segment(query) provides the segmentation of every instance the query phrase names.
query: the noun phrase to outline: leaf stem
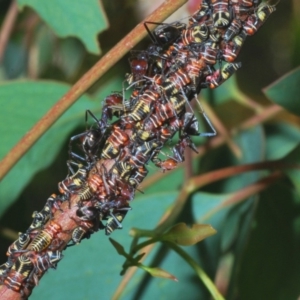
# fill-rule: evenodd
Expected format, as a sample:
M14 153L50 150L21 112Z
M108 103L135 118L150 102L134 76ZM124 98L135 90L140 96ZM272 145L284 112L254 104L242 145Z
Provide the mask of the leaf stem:
M200 279L204 284L209 291L214 300L224 300L226 299L220 294L215 285L204 271L190 255L185 252L182 248L177 245L173 243L167 242L163 242L166 244L171 248L178 254L193 268Z

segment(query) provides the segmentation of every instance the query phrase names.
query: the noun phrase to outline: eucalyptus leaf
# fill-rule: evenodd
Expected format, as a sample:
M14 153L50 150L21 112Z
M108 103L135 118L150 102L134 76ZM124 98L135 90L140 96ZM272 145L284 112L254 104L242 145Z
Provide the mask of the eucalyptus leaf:
M161 238L161 240L178 244L178 245L187 246L193 245L214 234L216 234L216 230L211 227L210 225L200 224L194 224L191 228L186 225L185 223L180 223L175 225L164 234Z
M286 123L280 122L275 123L277 124L271 124L266 126L266 156L267 160L271 160L280 159L284 157L294 150L298 146L300 142L300 132L298 127Z
M118 254L123 256L127 257L127 253L125 251L123 246L115 240L111 238L109 238L110 241L116 250L117 250Z
M155 268L147 267L143 265L141 265L140 268L141 268L149 273L151 276L156 277L164 278L173 280L174 281L178 281L178 280L175 276L160 268Z
M235 291L238 287L240 299L250 300L255 299L261 299L262 295L264 299L276 299L280 300L291 299L296 299L299 295L300 266L299 251L300 232L299 228L299 212L300 208L299 196L284 184L279 183L262 193L253 227L248 244L247 250L243 254L243 258L242 263L239 268L238 283L235 287ZM275 287L280 284L279 288Z
M272 84L268 86L263 90L266 96L271 100L277 104L283 107L290 112L299 116L300 116L300 107L299 103L300 85L299 86L300 78L300 66L279 79Z
M0 135L2 138L2 142L0 146L0 159L2 159L10 150L56 102L69 90L70 86L63 83L52 81L42 81L38 82L30 81L10 81L12 82L0 84L0 98L6 101L0 111ZM19 161L2 180L0 186L0 215L3 214L4 210L13 202L32 178L36 172L49 166L61 149L62 145L66 143L70 138L70 132L80 125L85 125L85 112L87 108L93 111L100 110L100 103L85 95L80 98L69 110L62 115L59 119L35 144ZM106 94L112 90L114 85L113 80L105 85L102 90L102 94ZM16 184L16 178L18 178L18 184ZM60 179L61 178L57 178L57 183Z
M30 0L18 0L19 7L29 6L37 12L40 16L55 32L60 37L69 37L74 36L81 40L89 52L95 54L100 54L100 50L98 45L97 36L98 34L107 28L107 20L103 9L99 0L80 1L64 0L65 1L55 0L50 1Z
M288 156L284 158L284 162L291 164L291 168L288 168L284 170L284 171L293 183L294 186L300 198L300 144L291 152L290 152Z

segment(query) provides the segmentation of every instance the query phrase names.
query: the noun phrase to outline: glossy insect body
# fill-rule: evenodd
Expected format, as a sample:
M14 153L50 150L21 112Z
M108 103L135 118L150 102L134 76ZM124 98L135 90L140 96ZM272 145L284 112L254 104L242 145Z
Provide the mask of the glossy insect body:
M160 130L161 128L166 122L170 122L170 119L175 118L173 117L178 118L185 110L185 105L187 100L185 99L183 95L179 94L173 96L171 96L166 104L158 104L155 109L151 116L144 121L143 125L143 129L147 132L152 132L154 135L154 130Z
M135 188L137 188L147 175L148 174L148 170L144 167L146 166L141 166L133 172L128 180L129 184Z
M206 0L202 0L199 10L195 13L192 16L189 20L189 25L191 26L195 24L201 24L206 21L209 17L210 13L210 1Z
M74 229L72 233L72 240L74 243L75 244L79 244L83 238L89 238L91 233L90 231L89 233L89 229L93 227L91 223L91 226L88 228L86 225L85 227L79 226ZM88 224L87 222L84 223Z
M84 205L85 206L81 206L76 212L76 214L81 220L86 221L90 221L94 220L99 219L100 215L99 211L96 207L92 206Z
M245 20L250 13L254 11L254 10L257 5L258 1L244 0L231 0L231 4L233 12L233 15L237 18L244 20Z
M122 179L127 179L131 172L133 168L133 167L129 162L123 161L117 161L115 165L111 170L112 174L116 176L117 178Z
M143 119L149 115L156 102L160 99L160 97L159 93L158 93L153 90L146 90L139 98L139 99L137 103L133 108L127 119L128 119L135 122L139 121Z
M241 20L239 19L233 19L230 25L224 34L223 39L227 42L229 41L239 33L243 25Z
M239 53L245 41L247 36L245 32L243 30L241 33L233 38L232 42L226 43L224 49L222 49L224 60L228 62L232 62L235 60Z
M205 64L210 65L215 65L217 62L218 56L220 52L219 48L219 44L215 42L206 42L204 46L200 51L201 59Z
M79 201L87 201L95 197L99 200L103 198L108 197L110 191L106 188L106 184L104 183L105 179L104 178L100 173L91 171L88 178L87 179L85 185L77 192L78 198L79 196Z
M167 142L171 140L171 139L178 130L179 130L180 126L180 122L178 118L176 117L169 120L169 125L165 127L160 128L160 130L158 135L158 139L161 143L163 145Z
M84 186L87 176L87 169L83 168L83 166L79 164L79 168L76 173L72 175L67 177L65 180L61 181L58 185L59 192L67 199L69 199L70 195L78 191Z
M146 141L141 145L136 148L136 150L132 155L129 160L129 161L134 167L138 169L144 166L150 160L152 155L154 155L155 151L159 146L159 142L158 144L155 139L150 141Z
M19 238L9 246L8 250L6 254L6 255L10 257L12 255L16 252L18 252L26 248L30 242L31 238L29 233L27 232L25 233L19 233Z
M206 24L203 24L199 25L193 26L187 29L182 31L182 36L181 40L184 46L185 45L186 46L192 44L197 44L201 43L207 39L209 31L207 26Z
M93 113L89 110L87 110L85 120L86 118L86 124L88 120L88 116L90 116L94 119L96 127L92 127L84 132L75 136L71 137L69 145L69 154L71 158L71 163L74 160L79 161L87 164L86 168L89 170L97 157L98 150L102 148L104 140L105 140L107 125L106 121L98 120ZM80 146L81 150L84 154L84 157L80 155L73 152L72 149L72 142L79 139L81 141ZM70 170L74 175L74 172L70 164L68 164Z
M77 219L71 218L79 225L73 230L72 235L72 240L74 244L76 244L80 243L83 238L89 238L91 233L98 230L100 226L103 229L103 225L99 218L103 219L102 218L102 213L101 215L99 209L93 206L89 206L87 205L81 207L76 211L76 215L80 218L80 221L75 220Z
M209 37L207 42L210 42L219 43L221 39L222 35L220 31L211 24L209 25L208 23L209 31Z
M161 127L167 120L175 116L176 114L175 110L170 102L169 103L157 105L157 106L154 111L150 116L150 117L145 120L143 124L143 129L147 132L153 133L153 129L154 130Z
M39 232L27 248L27 250L31 250L36 252L40 252L46 249L54 240L58 233L60 233L62 229L60 225L54 221L50 221L50 222L44 229Z
M174 117L178 117L184 110L185 108L186 100L181 94L177 94L168 98L168 102L164 104L158 103L154 111L148 119L144 121L143 128L146 132L151 132L156 129L158 129L170 119Z
M30 226L29 227L29 232L33 231L34 229L38 229L45 225L46 222L53 217L53 215L56 211L60 209L60 206L62 202L60 196L59 198L56 194L52 194L47 200L45 205L41 211L39 212L35 211L32 216L33 220Z
M74 229L72 233L72 240L73 244L78 244L80 243L82 239L90 237L91 233L98 230L98 228L96 228L94 223L92 222L94 221L82 221L79 226Z
M63 256L61 252L57 250L55 251L47 251L44 255L40 256L37 257L37 261L33 264L36 268L37 272L44 272L50 268L55 268L57 263L63 258Z
M121 223L125 217L127 213L127 210L123 210L125 211L120 211L116 213L111 215L107 221L105 228L105 233L106 235L110 235L115 229L121 229L123 228Z
M171 67L177 66L179 68L186 63L187 60L190 55L190 52L188 48L181 42L177 43L175 43L168 48L162 55L162 59L158 60L157 59L159 67L162 69L162 74L165 70L164 66ZM158 76L153 76L153 81L157 83L159 85L161 85L163 81L163 77L160 73L160 75L156 74Z
M174 95L182 91L183 88L191 83L191 79L182 67L181 69L179 69L175 72L171 73L167 78L162 84L161 88L162 92L166 94L167 96Z
M197 85L199 80L201 77L206 66L206 64L202 59L190 58L187 62L185 66L185 69L192 81L195 86Z
M91 192L95 193L99 188L103 186L103 180L101 176L97 173L92 173L94 174L90 174L90 176L88 178L87 183L91 191Z
M127 74L126 77L128 84L131 84L138 81L142 80L145 75L148 75L149 63L149 59L147 51L131 51L131 54L135 54L129 59L129 62L131 70L131 74ZM135 85L135 87L139 86L143 86L143 81L139 84Z
M25 249L28 245L30 242L32 238L32 234L31 234L27 232L25 233L19 233L19 238L9 246L9 247L6 254L8 257L8 261L0 266L0 282L1 280L1 276L3 276L7 273L14 263L18 257L19 256L21 255L21 251Z
M30 260L29 258L24 255L20 255L16 260L10 271L7 274L5 279L4 280L4 285L5 285L10 289L17 292L21 292L29 276L33 269L33 265Z
M207 76L206 79L206 83L205 81L204 87L207 86L212 89L216 88L232 76L236 70L237 71L241 66L241 63L226 63L221 69L214 72L211 76Z
M0 283L1 285L2 280L8 271L11 267L11 263L10 262L6 262L1 265L0 266Z
M265 3L261 3L258 7L257 11L252 15L250 15L244 23L243 27L247 35L252 35L256 33L260 27L264 24L267 19L276 9L276 7Z
M102 220L104 214L101 210L101 206L97 207L93 206L85 206L87 205L80 207L76 212L76 214L80 219L79 223L78 221L74 219L77 224L78 222L78 227L76 227L73 231L72 235L72 239L73 243L78 244L84 238L89 238L91 233L96 231L100 228L101 229L105 228L104 227Z
M121 148L129 144L130 140L128 134L124 131L117 127L114 127L114 128L111 134L108 138L103 148L102 154L101 156L106 159L110 159L114 158L118 156Z
M112 119L114 117L112 116L120 117L123 113L124 109L123 102L123 96L119 93L113 93L111 94L105 98L102 110L102 115L101 119L102 121L107 123L107 121Z
M184 160L184 152L186 148L187 147L191 148L194 152L198 153L197 149L193 142L192 141L189 136L183 136L177 144L177 145L173 147L174 159L178 162L183 162Z
M153 45L149 46L147 50L147 52L151 55L156 56L160 56L161 52L166 49L166 48L177 40L181 35L181 31L185 29L186 28L186 24L178 22L177 22L170 24L159 23L151 22L147 22L145 23L144 24L146 29L153 43ZM161 25L159 26L158 26L152 34L147 25L148 24Z
M38 253L38 254L32 251L26 254L27 257L31 262L33 266L33 277L35 285L39 284L38 283L39 276L40 276L50 268L56 268L57 263L63 258L62 252L57 250L55 251L47 251L42 253Z
M187 102L187 98L181 94L177 94L169 98L170 104L172 108L175 112L175 116L180 116L185 110L185 106Z
M259 1L256 0L230 0L231 4L238 5L244 7L254 7L252 6Z
M230 19L230 15L228 7L228 0L211 0L213 12L212 18L213 17L214 26L218 28L223 28L229 25Z

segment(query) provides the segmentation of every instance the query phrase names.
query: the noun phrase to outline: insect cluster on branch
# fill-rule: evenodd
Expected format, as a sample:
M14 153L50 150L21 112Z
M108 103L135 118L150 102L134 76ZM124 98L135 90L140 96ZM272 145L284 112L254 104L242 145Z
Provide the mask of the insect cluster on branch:
M33 212L33 220L26 233L20 233L19 237L7 250L8 261L0 266L0 283L10 289L21 294L25 298L29 296L32 290L47 269L54 268L62 257L61 251L68 245L76 244L96 231L103 229L107 235L123 227L121 223L130 209L129 204L148 172L147 166L150 161L163 171L174 169L178 163L183 162L186 147L198 152L190 136L212 136L217 133L196 98L202 88L216 89L241 67L241 63L235 61L247 37L253 35L264 23L270 14L275 11L275 6L256 0L203 0L199 10L188 19L188 24L177 22L166 24L160 24L154 32L150 32L146 22L145 26L153 43L144 51L131 51L130 63L131 73L126 75L125 79L132 91L128 100L123 93L115 92L105 98L101 117L99 119L90 111L86 111L86 119L90 116L95 121L86 131L70 138L70 158L68 162L69 172L68 176L58 184L59 194L51 194L41 212ZM199 132L198 122L190 103L193 98L209 128L209 132ZM172 154L167 155L162 152L162 148L173 138L178 133L178 140L172 148ZM58 216L63 215L71 220L72 226L67 228ZM73 143L80 141L80 151L73 150ZM64 234L69 234L69 238L66 242ZM73 209L74 213L67 213Z

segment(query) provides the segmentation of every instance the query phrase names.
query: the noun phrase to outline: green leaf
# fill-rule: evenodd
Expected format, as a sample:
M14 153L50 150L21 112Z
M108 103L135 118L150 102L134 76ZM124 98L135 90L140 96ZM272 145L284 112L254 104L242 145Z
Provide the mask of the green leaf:
M113 239L111 238L109 238L110 241L120 256L121 255L127 257L128 255L125 251L123 246Z
M55 41L53 32L45 25L40 26L36 29L35 40L35 46L30 48L31 51L29 55L29 63L31 67L31 71L37 76L43 73L51 62L52 62L54 50L54 45Z
M201 224L193 224L192 228L188 227L185 223L180 223L175 225L162 236L161 240L164 241L176 243L176 244L184 246L188 246L193 245L212 235L216 233L216 230L209 225Z
M166 251L165 247L160 248L154 258L143 263L150 265L153 263L157 266L159 261L159 267L171 274L174 274L178 280L178 284L170 280L164 280L157 278L149 278L149 276L145 277L145 272L142 270L138 270L135 277L128 283L124 292L124 299L161 299L164 295L171 299L181 299L183 294L185 299L191 300L194 299L210 299L210 296L206 287L199 279L189 264L177 253L171 250ZM198 246L188 247L184 249L187 254L194 258L198 258L203 255L199 251L199 247ZM147 281L147 286L143 287L141 291L141 286ZM142 291L143 296L139 298L138 297ZM138 278L144 279L141 282ZM203 257L208 257L205 253ZM207 240L204 240L200 245Z
M288 187L284 184L279 183L273 186L261 195L261 200L259 203L253 228L247 246L247 250L243 254L243 262L239 269L239 285L234 288L239 290L239 297L244 300L261 299L263 294L263 299L275 299L279 300L292 299L296 299L299 295L300 266L299 249L300 234L299 225L299 197Z
M175 276L160 268L153 268L142 265L139 266L139 267L148 272L151 276L156 277L164 278L173 280L174 281L178 281L178 280Z
M3 64L4 69L6 77L5 79L14 79L19 78L25 75L27 71L27 52L24 46L25 45L20 42L14 41L10 41L7 46L2 64Z
M0 158L1 160L20 139L69 89L69 85L51 81L31 82L33 81L17 81L0 85L0 97L6 105L2 105L0 112L0 136L3 138L0 146ZM59 119L36 143L20 160L10 171L2 181L0 185L0 216L4 211L21 192L31 179L36 172L49 166L61 149L62 145L66 143L70 138L70 132L80 125L85 125L85 110L88 109L100 111L100 103L96 101L93 102L89 96L83 96L66 112ZM114 80L103 87L102 91L105 95L109 91L114 90ZM58 183L62 178L57 178ZM63 150L67 152L68 148Z
M299 86L300 78L300 67L298 67L275 82L262 90L268 98L277 104L283 107L290 112L299 116L300 116L300 105L298 100L300 92L300 84Z
M251 198L237 205L231 205L224 207L225 202L232 198L235 193L227 194L213 194L200 192L202 193L196 193L193 197L193 211L196 221L200 223L208 222L217 230L218 234L210 238L203 241L199 246L206 254L205 260L200 259L208 269L216 271L222 253L227 252L236 244L241 242L245 243L244 239L245 235L241 236L239 232L244 231L248 232L251 228L251 222L252 212L254 208L254 197Z
M107 20L102 7L98 0L81 1L63 0L65 1L55 0L50 1L30 0L18 0L19 7L29 6L37 12L40 16L56 33L60 37L67 37L74 36L81 40L89 52L95 54L100 54L100 50L98 46L97 35L105 29L107 28Z
M122 269L120 273L121 276L123 276L126 272L128 268L133 267L137 267L141 268L143 265L140 263L139 262L141 259L145 254L146 253L143 253L135 257L131 256L128 254L127 253L127 258L123 264Z
M165 172L164 176L162 177L153 184L145 189L145 193L150 193L179 191L182 186L184 175L183 168L179 168L169 173ZM156 169L158 168L152 165L154 164L150 163L148 168L150 172L148 173L151 173L147 175L146 179L153 174L161 172L161 171ZM143 189L143 182L140 187Z
M275 124L266 125L266 159L271 160L280 159L284 157L294 150L300 142L300 133L298 128L287 123L280 123L278 122Z
M289 177L291 181L292 181L299 196L300 197L300 153L300 145L297 146L284 160L284 162L291 163L289 164L297 165L297 168L290 168L283 171L289 176Z
M265 134L262 126L256 126L252 128L242 132L234 138L234 141L240 149L242 154L242 158L236 158L230 153L226 157L226 152L222 149L219 157L214 157L214 169L220 169L220 163L225 164L225 166L232 165L250 164L262 161L265 159ZM261 177L264 171L255 171L251 172L247 172L233 176L223 181L221 186L219 181L213 184L216 189L212 189L213 192L218 191L223 194L226 193L231 193L256 181Z
M85 53L82 45L77 39L73 38L68 38L61 41L59 47L60 51L59 52L59 56L58 67L62 69L62 70L65 74L67 78L72 78L81 65L83 61Z

